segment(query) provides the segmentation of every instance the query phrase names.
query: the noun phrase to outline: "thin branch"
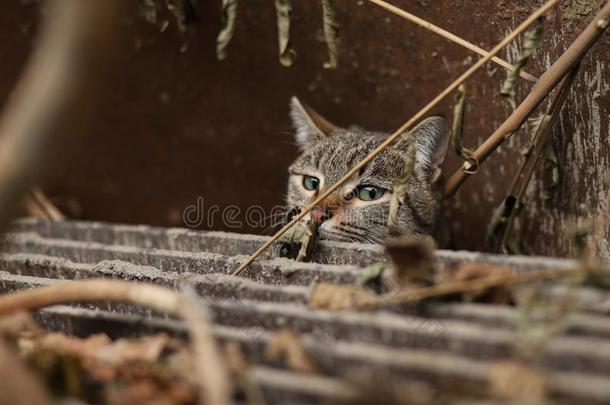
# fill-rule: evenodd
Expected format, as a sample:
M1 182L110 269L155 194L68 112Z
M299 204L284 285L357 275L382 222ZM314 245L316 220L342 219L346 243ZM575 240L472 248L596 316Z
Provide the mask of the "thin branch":
M487 56L489 52L467 41L460 37L433 24L402 9L388 3L382 0L370 0L368 1L391 12L426 29L443 37L448 40L474 52L482 56ZM490 60L508 71L512 71L513 67L510 63L494 55ZM524 71L520 71L519 76L528 81L535 83L538 79L534 76Z
M366 156L363 160L358 163L339 180L331 186L297 215L266 242L260 247L233 272L234 276L239 274L275 241L291 227L308 214L311 209L318 205L355 174L383 150L389 146L413 126L416 122L422 118L440 102L457 88L470 77L505 46L513 40L521 33L527 29L530 25L547 12L559 2L559 0L549 0L532 14L513 31L508 35L499 43L485 56L481 58L437 96L398 129L386 138L387 139Z
M189 332L195 358L195 365L199 387L199 400L201 404L212 405L229 405L231 392L227 370L215 341L204 304L193 305L186 297L167 288L154 285L113 280L88 280L63 282L44 287L0 296L0 316L20 310L36 310L48 306L81 302L114 301L146 306L158 311L170 313L183 318Z
M608 27L610 19L610 2L609 0L596 16L562 55L539 79L537 83L526 98L498 129L473 153L480 163L484 162L497 148L522 126L522 125L558 83L575 65L579 63L593 45L600 37ZM454 194L464 181L469 177L469 173L461 166L445 184L444 194L445 198Z
M560 278L583 275L584 271L580 266L574 269L554 270L537 270L518 273L511 272L507 274L492 275L475 279L443 283L432 286L400 291L380 296L375 302L367 302L361 305L360 309L373 309L380 308L418 301L434 297L460 293L475 292L495 287L516 285Z

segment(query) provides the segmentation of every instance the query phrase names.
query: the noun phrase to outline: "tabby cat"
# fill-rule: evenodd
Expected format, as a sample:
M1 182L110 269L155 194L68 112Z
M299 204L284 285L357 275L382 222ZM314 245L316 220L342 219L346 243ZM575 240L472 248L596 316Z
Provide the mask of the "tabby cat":
M437 223L441 201L440 168L445 156L451 132L442 117L430 117L414 128L410 138L400 140L381 152L356 175L332 194L319 206L314 208L307 219L319 225L320 239L380 243L389 235L388 217L394 186L404 169L409 156L416 161L411 165L412 174L407 184L406 194L397 216L396 222L401 234L416 237L433 234ZM290 175L286 200L289 207L298 210L307 205L328 187L337 181L384 140L387 134L368 131L355 127L345 129L337 127L300 102L296 97L291 102L290 113L296 132L296 142L302 153L289 168Z

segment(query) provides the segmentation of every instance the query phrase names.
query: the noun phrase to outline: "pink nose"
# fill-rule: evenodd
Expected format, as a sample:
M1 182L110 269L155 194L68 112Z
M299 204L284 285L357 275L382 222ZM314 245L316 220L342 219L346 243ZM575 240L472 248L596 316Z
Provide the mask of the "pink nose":
M313 222L318 225L319 225L327 219L329 218L328 212L323 208L321 207L314 207L310 212L310 217Z

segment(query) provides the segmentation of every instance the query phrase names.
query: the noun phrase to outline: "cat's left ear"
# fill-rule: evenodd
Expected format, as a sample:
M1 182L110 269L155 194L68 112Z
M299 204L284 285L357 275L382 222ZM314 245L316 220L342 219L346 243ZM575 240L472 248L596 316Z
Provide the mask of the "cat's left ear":
M409 132L413 135L406 141L399 141L396 146L399 148L405 148L414 141L416 150L415 152L416 166L429 171L433 183L437 179L440 173L440 167L444 161L451 135L451 131L449 128L445 119L439 116L434 116L424 120Z
M297 98L293 97L290 103L290 114L296 133L296 141L301 149L305 149L309 146L324 139L340 129L312 109L304 104Z

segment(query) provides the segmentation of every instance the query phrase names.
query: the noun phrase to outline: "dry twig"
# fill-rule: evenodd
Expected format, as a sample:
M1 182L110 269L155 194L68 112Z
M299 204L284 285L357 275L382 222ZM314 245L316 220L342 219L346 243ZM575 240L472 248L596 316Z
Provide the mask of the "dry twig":
M499 43L489 53L474 64L455 80L444 90L406 122L399 128L386 138L379 146L369 153L364 159L359 162L339 180L320 195L291 220L241 264L232 274L236 275L240 273L276 240L290 228L308 214L311 209L318 205L367 164L384 149L392 144L415 124L419 120L425 116L433 108L461 85L465 81L470 77L505 46L513 40L521 33L527 29L530 25L547 12L559 2L559 0L549 0L532 14L513 31L508 35Z
M368 1L391 12L428 30L441 36L446 39L474 52L482 56L487 56L488 52L456 35L441 28L421 18L409 13L402 9L392 5L382 0L370 0ZM492 61L510 72L513 68L511 64L504 60L494 55L491 59ZM528 81L536 83L537 79L536 77L522 70L519 72L519 76Z
M49 200L41 189L37 187L32 187L27 193L25 201L25 207L29 215L44 218L56 222L65 220L65 215Z
M372 309L385 307L419 301L430 298L458 293L477 292L494 287L516 285L573 276L579 276L583 274L583 269L579 266L578 268L563 270L543 270L529 271L521 273L509 273L501 272L500 274L474 279L463 280L443 283L432 286L400 291L380 296L373 302L369 301L363 301L359 308L364 309Z
M0 297L0 316L21 310L34 310L49 306L79 302L116 301L146 306L158 311L170 313L183 318L189 332L195 357L195 365L198 378L200 403L210 405L225 405L230 403L230 387L227 371L212 333L206 310L203 304L193 305L186 297L167 288L153 285L113 280L89 280L64 282L53 285L6 295Z

